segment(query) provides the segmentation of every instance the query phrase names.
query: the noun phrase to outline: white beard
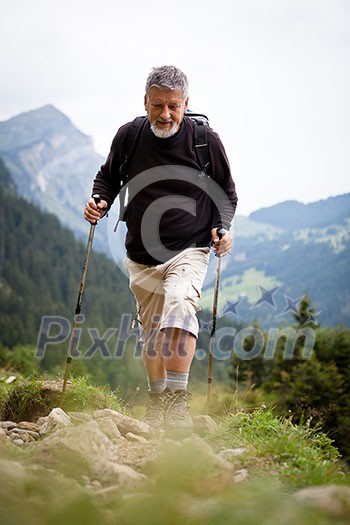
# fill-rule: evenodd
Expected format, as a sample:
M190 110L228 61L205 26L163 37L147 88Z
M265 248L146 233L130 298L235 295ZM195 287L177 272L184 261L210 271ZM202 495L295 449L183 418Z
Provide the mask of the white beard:
M176 133L178 128L176 123L172 120L172 125L170 129L160 129L156 126L156 122L151 123L150 127L155 136L159 138L168 138L172 136Z

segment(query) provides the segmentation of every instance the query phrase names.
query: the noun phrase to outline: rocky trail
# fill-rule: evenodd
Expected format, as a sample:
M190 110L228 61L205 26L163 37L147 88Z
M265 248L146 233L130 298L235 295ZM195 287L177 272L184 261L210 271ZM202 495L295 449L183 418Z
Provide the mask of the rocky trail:
M176 491L189 500L185 505L187 513L202 512L209 502L223 491L232 490L250 477L249 469L237 468L239 457L248 452L245 448L220 448L219 439L216 446L208 444L208 438L216 436L217 424L208 416L194 416L194 432L189 436L178 440L170 439L164 434L154 431L150 426L139 420L112 409L95 410L91 413L79 412L66 412L56 406L49 414L34 421L0 421L0 475L3 491L17 490L19 494L27 494L29 485L34 485L40 480L47 479L47 485L56 489L56 498L61 494L88 494L107 505L130 500L137 501L151 496L155 486L159 489L171 480L172 472L176 472ZM348 507L350 499L350 487L330 486L312 487L294 492L294 500L305 501L332 516L342 514Z
M41 417L35 422L23 421L18 423L10 421L0 421L0 442L7 447L16 446L20 450L18 458L22 455L28 468L39 465L66 475L68 467L74 480L86 488L100 492L109 492L113 489L135 489L141 485L144 489L148 481L151 485L157 469L151 468L162 459L162 454L182 451L186 456L186 450L192 453L194 448L200 456L206 471L210 467L211 472L219 485L241 481L248 475L246 470L235 470L229 459L243 453L245 449L225 449L216 454L201 436L215 431L216 423L208 416L194 416L194 434L178 441L171 439L143 422L114 410L108 409L96 410L91 414L80 412L65 412L60 408L55 408L45 417ZM75 470L69 468L73 465L77 466Z

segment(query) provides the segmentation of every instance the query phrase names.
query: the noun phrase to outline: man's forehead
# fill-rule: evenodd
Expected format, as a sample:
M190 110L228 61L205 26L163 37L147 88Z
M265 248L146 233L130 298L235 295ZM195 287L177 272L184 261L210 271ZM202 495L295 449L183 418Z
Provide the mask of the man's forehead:
M170 102L171 101L178 101L183 99L183 94L181 89L169 90L171 89L161 89L154 86L150 89L150 98L155 101L157 100L162 101L166 100Z

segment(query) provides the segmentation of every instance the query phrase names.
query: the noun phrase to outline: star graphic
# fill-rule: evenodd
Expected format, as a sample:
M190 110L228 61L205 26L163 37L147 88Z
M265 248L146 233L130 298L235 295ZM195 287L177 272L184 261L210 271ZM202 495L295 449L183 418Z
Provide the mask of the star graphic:
M200 332L204 332L211 333L212 325L212 321L206 322L201 319L199 319L200 326L199 329Z
M298 314L299 312L297 306L303 298L304 296L298 297L300 298L294 299L290 298L288 295L284 295L285 301L286 301L286 305L284 309L281 313L280 315L282 315L288 312L293 312Z
M317 312L310 312L309 310L308 315L308 320L307 318L306 323L311 322L316 325L319 325L318 319L317 319L321 313L321 311Z
M237 317L239 317L239 315L237 309L238 304L242 301L242 297L237 300L232 302L227 300L224 308L223 315L225 315L229 313L231 313Z
M275 293L280 287L281 286L274 287L269 290L260 285L259 285L261 296L259 300L252 306L252 308L256 307L264 303L266 303L273 307L276 310L276 306L274 301L273 296Z

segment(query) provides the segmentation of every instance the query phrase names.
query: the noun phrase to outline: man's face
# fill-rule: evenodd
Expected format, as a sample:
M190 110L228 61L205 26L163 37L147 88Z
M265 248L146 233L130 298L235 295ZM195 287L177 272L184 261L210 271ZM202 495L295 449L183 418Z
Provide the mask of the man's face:
M177 132L179 128L188 105L188 98L183 101L182 89L170 90L161 89L151 86L149 96L145 95L144 101L149 121L150 121L152 130L155 135L160 138L166 138L171 136Z

